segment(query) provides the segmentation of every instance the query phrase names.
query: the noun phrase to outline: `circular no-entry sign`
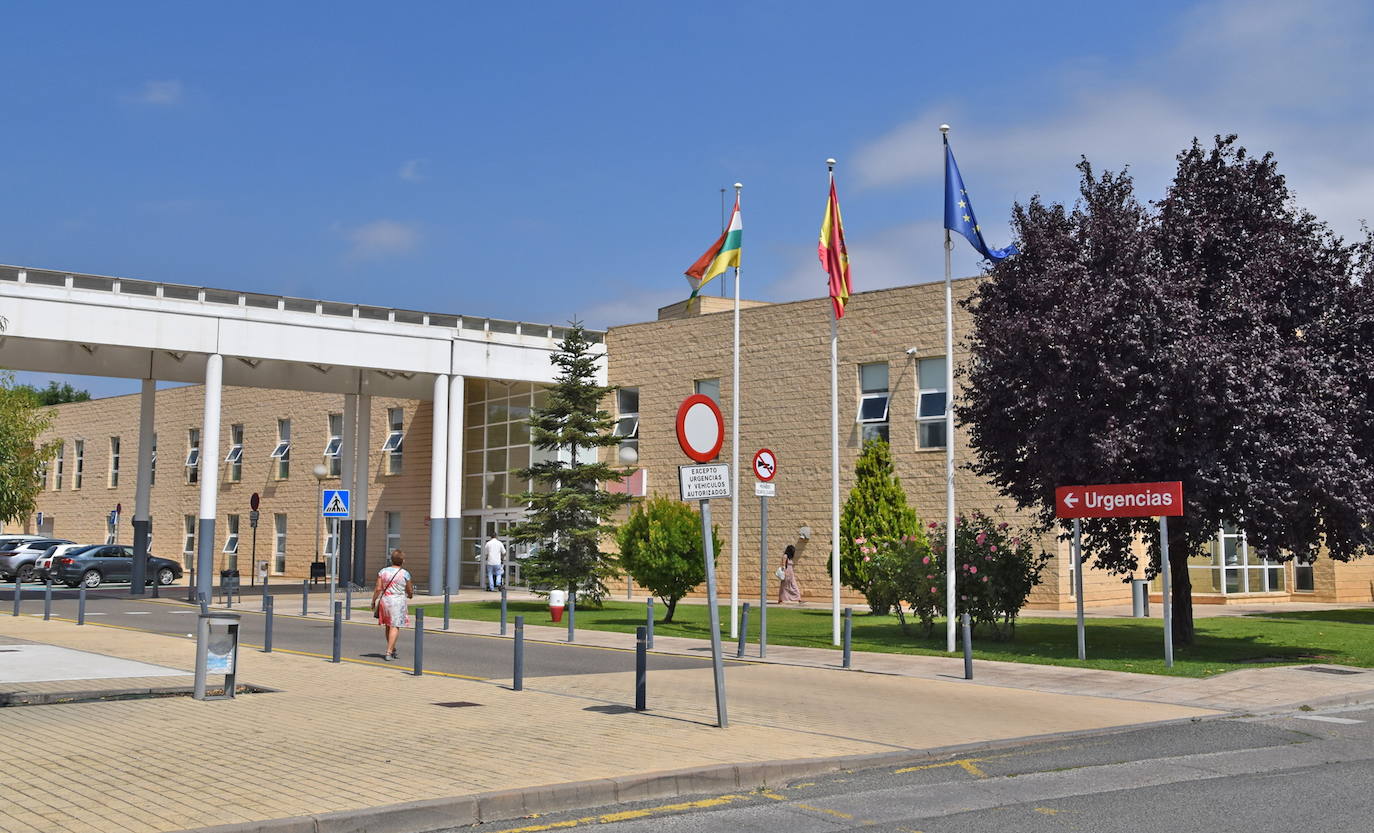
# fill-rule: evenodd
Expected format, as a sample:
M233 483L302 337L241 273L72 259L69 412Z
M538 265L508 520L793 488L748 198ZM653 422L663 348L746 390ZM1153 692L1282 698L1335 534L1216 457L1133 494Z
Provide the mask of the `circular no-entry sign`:
M753 468L755 475L760 481L768 482L775 477L777 462L775 454L767 448L758 450L753 458Z
M702 394L695 394L686 398L679 407L676 419L677 436L681 447L688 457L698 462L708 462L717 456L724 440L724 423L720 410L711 398Z

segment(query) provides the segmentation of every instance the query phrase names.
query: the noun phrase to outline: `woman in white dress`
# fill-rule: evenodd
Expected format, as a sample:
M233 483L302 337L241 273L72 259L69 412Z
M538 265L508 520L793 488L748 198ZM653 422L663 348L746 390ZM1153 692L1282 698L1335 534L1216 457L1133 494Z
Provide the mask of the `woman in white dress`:
M384 629L386 637L386 647L385 660L390 661L396 659L396 645L401 628L408 626L408 601L415 594L411 576L403 567L404 555L400 548L391 552L391 565L379 571L372 601L374 615Z

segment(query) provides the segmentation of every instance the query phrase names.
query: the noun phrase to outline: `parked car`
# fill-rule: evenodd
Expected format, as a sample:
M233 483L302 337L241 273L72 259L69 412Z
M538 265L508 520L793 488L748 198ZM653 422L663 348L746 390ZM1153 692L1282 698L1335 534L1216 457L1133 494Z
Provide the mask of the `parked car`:
M82 585L92 589L106 582L130 581L132 573L133 547L125 545L97 545L55 558L51 570L55 579L71 587ZM155 580L161 585L168 585L181 578L183 573L181 565L173 560L149 556L147 564L147 583L151 584Z
M69 544L58 544L50 547L36 559L34 566L34 581L45 582L50 578L57 580L51 569L52 562L55 557L66 555L98 545Z
M13 580L19 582L34 581L34 565L38 557L44 553L49 547L60 544L70 544L74 542L65 539L47 538L38 538L14 543L0 549L0 580Z

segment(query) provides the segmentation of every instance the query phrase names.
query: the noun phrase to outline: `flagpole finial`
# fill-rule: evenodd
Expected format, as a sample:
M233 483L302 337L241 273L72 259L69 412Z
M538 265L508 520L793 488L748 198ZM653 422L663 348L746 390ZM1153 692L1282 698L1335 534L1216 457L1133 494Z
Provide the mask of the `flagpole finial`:
M949 124L941 124L939 127L940 132L943 134L947 134L951 129Z
M741 190L743 186L741 182L736 182L733 186L737 192L738 191Z

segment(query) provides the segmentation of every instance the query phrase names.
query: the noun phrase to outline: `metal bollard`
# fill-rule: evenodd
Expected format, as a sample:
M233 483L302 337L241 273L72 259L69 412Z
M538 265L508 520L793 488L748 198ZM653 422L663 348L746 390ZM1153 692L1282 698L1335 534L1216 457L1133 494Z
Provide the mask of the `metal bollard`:
M446 589L444 594L443 611L443 629L446 631L450 629L450 617L451 619L450 608L451 600L450 591Z
M50 579L46 581L44 591L44 611L43 618L45 621L50 620L51 614L52 592L52 581Z
M424 613L423 608L418 608L415 612L415 638L413 675L418 676L423 675L423 647L424 625Z
M646 711L647 693L647 626L638 626L636 636L636 673L635 696L635 711Z
M971 637L971 626L970 615L964 612L961 617L963 647L964 669L964 678L968 680L973 679L973 663Z
M302 602L302 616L308 616L309 592L309 580L304 580L302 584L303 589Z
M265 609L265 634L264 639L263 652L272 653L273 632L274 598L269 595L264 596Z
M653 650L654 644L654 601L653 597L648 597L646 606L647 614L647 620L646 624L647 630L647 640L646 645L649 650Z
M270 595L268 586L264 585L262 588L261 609L265 612L268 608Z
M843 668L847 669L851 668L852 626L852 608L844 608L844 615L843 640Z
M12 616L19 616L20 614L21 599L22 595L22 585L17 579L14 585L13 606Z
M569 594L567 609L568 617L568 631L567 642L572 643L575 638L575 613L576 595L575 590Z
M507 632L508 597L507 585L503 574L501 589L500 612L500 635L504 636Z
M345 583L345 597L344 618L351 621L353 585L351 581Z
M233 608L234 599L233 584L226 582L225 593L226 608L229 609Z
M334 604L334 615L332 641L332 653L331 662L338 663L341 661L341 649L342 615L343 607L342 602L336 601Z
M524 617L518 614L515 618L515 631L513 643L513 690L518 691L523 690L524 629Z
M160 578L155 574L152 581L152 599L160 598Z
M87 589L84 584L79 587L78 618L77 625L84 625L86 612Z
M741 606L740 624L739 629L737 651L736 658L741 658L744 656L749 617L750 603L746 601Z
M197 582L196 584L196 568L192 565L189 569L189 577L187 591L187 601L194 604L197 598L196 593Z

